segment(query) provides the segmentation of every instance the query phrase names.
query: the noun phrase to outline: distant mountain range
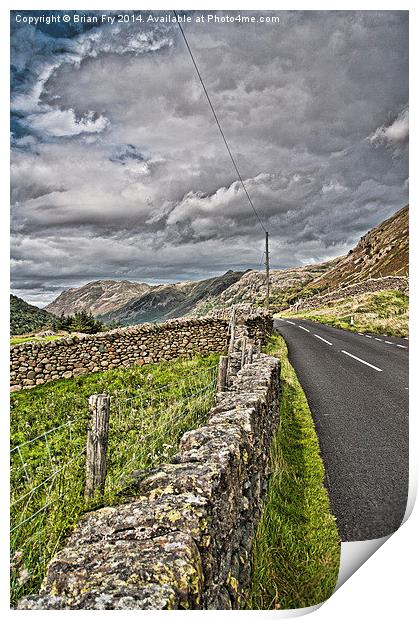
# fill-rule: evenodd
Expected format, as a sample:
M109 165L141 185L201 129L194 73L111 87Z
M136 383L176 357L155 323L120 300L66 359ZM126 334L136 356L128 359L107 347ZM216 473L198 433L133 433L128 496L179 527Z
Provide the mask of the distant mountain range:
M116 310L99 317L103 321L108 322L114 320L126 325L151 321L162 321L187 315L194 311L202 304L211 299L216 299L226 290L242 279L245 272L241 271L228 271L223 275L196 282L188 282L154 287L139 298L133 300Z
M96 316L102 314L115 310L129 302L132 299L139 297L145 293L151 288L148 284L125 281L102 280L91 282L79 288L71 288L64 291L51 303L44 309L58 316L62 314L69 315L82 310L86 310Z
M253 270L241 271L228 271L222 275L199 281L188 281L171 284L151 286L147 284L112 280L95 281L78 288L72 288L63 292L43 310L20 301L33 309L28 315L32 326L35 314L39 317L39 321L46 320L52 315L71 314L77 311L86 310L105 322L115 321L125 325L147 322L157 322L186 315L201 315L213 310L244 302L263 303L266 290L265 272ZM271 270L271 301L274 306L286 307L299 297L330 289L334 289L368 279L389 275L408 275L408 205L364 235L354 249L346 256L315 265L279 270ZM12 333L22 333L13 330L22 327L22 305L20 305L19 320L13 319Z

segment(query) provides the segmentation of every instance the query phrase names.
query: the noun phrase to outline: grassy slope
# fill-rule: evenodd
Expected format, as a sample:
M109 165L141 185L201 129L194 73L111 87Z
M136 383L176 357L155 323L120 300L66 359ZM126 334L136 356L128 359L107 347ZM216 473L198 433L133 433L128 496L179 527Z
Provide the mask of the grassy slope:
M179 438L185 431L202 424L211 405L214 391L212 385L219 356L213 355L205 358L197 356L189 360L180 360L106 371L69 380L61 380L11 395L11 449L33 439L44 432L74 420L71 432L66 425L47 436L47 444L44 438L22 446L19 452L12 452L11 487L11 553L12 557L11 586L12 604L23 595L37 591L49 560L55 553L62 539L85 511L104 503L111 504L118 501L121 479L135 469L147 469L167 460L176 451ZM87 505L83 499L88 395L104 392L116 396L111 405L111 410L107 464L108 470L104 500L97 499ZM30 519L13 532L13 527L26 518ZM47 511L41 510L48 502L52 502ZM58 470L60 474L51 477L51 473ZM39 515L31 518L39 510Z
M54 316L43 309L41 309L26 302L22 299L14 295L10 295L10 333L16 335L42 329L50 326L54 320Z
M367 293L328 303L327 305L318 308L300 312L281 312L281 317L286 315L318 321L325 324L357 332L369 332L399 337L409 336L408 322L409 318L408 311L409 299L407 295L394 290L389 290L375 293ZM350 325L351 314L354 319L354 324Z
M333 592L337 580L340 558L340 541L334 518L329 511L329 501L326 489L323 485L324 471L313 421L304 393L288 360L286 344L280 336L271 337L268 353L279 357L281 361L282 398L280 408L280 422L271 450L272 470L265 504L256 534L253 557L253 580L249 609L285 609L311 606L326 600Z

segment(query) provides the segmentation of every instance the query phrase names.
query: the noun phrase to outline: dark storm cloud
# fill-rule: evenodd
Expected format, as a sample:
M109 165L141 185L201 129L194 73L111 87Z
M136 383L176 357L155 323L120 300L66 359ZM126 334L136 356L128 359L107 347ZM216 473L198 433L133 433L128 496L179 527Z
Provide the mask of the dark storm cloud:
M56 295L57 290L98 278L126 278L158 282L201 277L231 268L259 267L264 236L239 184L176 26L113 25L58 33L24 26L14 28L12 46L12 109L14 116L12 147L12 270L15 288L27 292L25 297L45 302ZM408 79L407 12L341 12L280 12L280 25L186 25L186 33L252 199L271 234L273 267L282 267L323 260L347 252L361 234L408 202Z

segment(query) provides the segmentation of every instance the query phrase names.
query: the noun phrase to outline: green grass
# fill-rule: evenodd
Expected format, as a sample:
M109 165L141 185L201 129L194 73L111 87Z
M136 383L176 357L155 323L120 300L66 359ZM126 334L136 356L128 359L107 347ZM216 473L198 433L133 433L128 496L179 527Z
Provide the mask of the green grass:
M340 559L340 541L334 517L330 514L328 494L323 484L325 474L313 421L305 395L288 360L286 344L280 336L272 336L268 348L268 354L280 357L282 393L280 408L280 422L272 444L271 453L272 472L269 481L266 499L256 534L253 552L252 588L248 608L255 610L270 609L289 609L311 606L326 600L332 593L336 585Z
M54 335L50 336L15 336L10 338L10 345L21 344L27 342L41 342L59 339L63 337L62 335Z
M330 326L357 332L368 332L398 337L408 336L409 330L408 322L409 296L394 290L372 293L367 293L331 302L321 307L305 311L297 312L290 311L286 312L281 312L281 316L290 316L317 321ZM351 325L351 315L353 319L353 325Z
M135 469L147 470L167 460L177 449L178 441L184 432L203 423L212 404L218 355L205 357L197 356L189 360L180 360L106 371L68 380L63 380L11 394L11 599L13 605L20 597L38 591L48 562L60 546L63 538L86 510L120 501L121 479ZM112 394L107 465L108 470L104 495L86 503L83 496L84 489L85 453L88 414L88 397L96 392Z

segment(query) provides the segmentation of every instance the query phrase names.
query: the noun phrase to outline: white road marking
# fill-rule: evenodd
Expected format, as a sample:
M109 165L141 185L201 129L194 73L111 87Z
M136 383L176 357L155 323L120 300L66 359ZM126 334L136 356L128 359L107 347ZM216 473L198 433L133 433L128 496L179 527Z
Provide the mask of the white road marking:
M316 334L314 334L315 337L321 340L331 346L333 346L332 343L326 340L320 336Z
M374 339L378 341L381 341L382 343L382 339L375 337Z
M294 325L295 325L295 323L291 321L287 320L287 323Z
M351 354L344 350L341 350L341 352L348 356L349 356L358 361L372 368L377 371L382 372L382 369L379 368L362 359L357 357L357 356Z
M408 340L408 338L406 337L402 338Z
M372 338L372 336L365 334L365 337L370 338Z
M385 343L392 345L395 344L393 342L389 341L385 341Z
M407 347L403 345L397 344L396 346L400 348L407 349Z
M364 336L364 334L359 332L358 331L358 335Z
M306 328L300 325L298 327L303 330L309 333L311 333L309 332L311 331Z

